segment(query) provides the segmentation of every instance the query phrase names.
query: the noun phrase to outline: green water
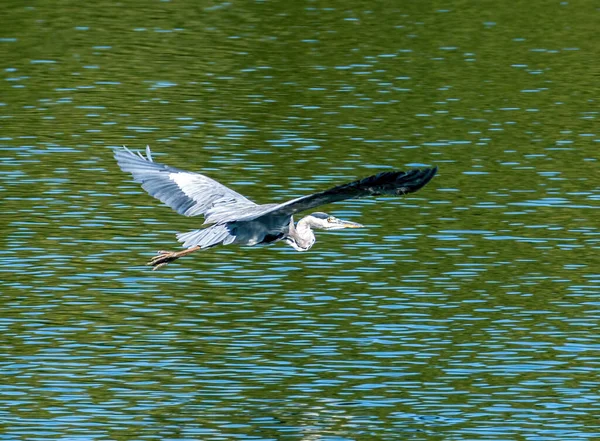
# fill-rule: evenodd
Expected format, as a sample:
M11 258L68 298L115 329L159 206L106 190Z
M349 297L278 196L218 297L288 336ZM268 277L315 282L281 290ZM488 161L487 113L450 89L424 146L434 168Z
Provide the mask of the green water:
M445 440L576 440L600 438L598 331L600 312L598 146L600 47L597 42L599 11L594 1L556 2L238 1L8 2L0 4L0 194L1 198L0 431L1 440ZM282 244L266 248L223 247L192 255L153 273L145 264L158 249L179 249L173 233L197 228L203 220L179 216L149 196L115 165L111 150L124 144L137 150L151 144L157 161L205 173L260 203L283 201L383 170L438 165L440 173L424 190L405 198L350 201L323 207L328 213L367 225L367 229L317 233L317 243L308 253L298 253Z

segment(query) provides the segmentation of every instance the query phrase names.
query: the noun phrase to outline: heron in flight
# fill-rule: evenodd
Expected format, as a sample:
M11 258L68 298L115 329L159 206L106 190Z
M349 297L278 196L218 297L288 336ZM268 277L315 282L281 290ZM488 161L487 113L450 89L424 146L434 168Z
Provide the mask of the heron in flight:
M387 171L282 203L264 204L259 205L233 190L206 176L154 162L148 146L145 157L140 151L135 153L126 148L114 151L114 156L123 171L131 173L135 181L141 183L144 190L180 214L187 216L205 215L204 225L213 224L208 227L177 234L177 238L186 249L178 252L162 251L147 263L155 270L179 258L198 250L220 245L236 244L250 246L271 244L282 240L298 251L307 251L315 244L314 229L333 230L364 227L358 223L342 220L322 212L316 212L302 218L295 224L293 215L329 203L355 198L380 195L390 195L397 196L415 192L427 184L437 172L437 168L414 169L407 171Z

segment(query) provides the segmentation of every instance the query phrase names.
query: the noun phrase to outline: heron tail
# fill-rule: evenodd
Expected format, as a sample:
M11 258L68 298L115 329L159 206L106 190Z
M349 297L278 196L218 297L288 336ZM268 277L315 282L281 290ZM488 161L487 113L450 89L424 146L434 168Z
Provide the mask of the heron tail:
M208 248L222 243L226 245L231 243L236 239L226 224L222 224L220 225L216 225L206 228L177 234L178 241L182 243L184 248L190 248L196 246L203 248Z

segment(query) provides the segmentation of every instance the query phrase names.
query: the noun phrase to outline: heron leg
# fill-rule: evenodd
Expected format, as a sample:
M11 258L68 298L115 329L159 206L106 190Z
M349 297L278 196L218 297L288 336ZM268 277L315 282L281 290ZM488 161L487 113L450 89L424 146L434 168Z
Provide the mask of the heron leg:
M181 251L177 252L165 251L159 251L158 254L149 261L147 264L153 266L153 271L161 267L166 265L171 262L177 259L200 249L200 246L195 246L188 249Z

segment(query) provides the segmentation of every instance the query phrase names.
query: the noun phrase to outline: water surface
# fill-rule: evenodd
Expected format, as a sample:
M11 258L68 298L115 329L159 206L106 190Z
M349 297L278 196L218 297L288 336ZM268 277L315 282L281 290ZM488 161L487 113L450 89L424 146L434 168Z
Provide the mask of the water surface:
M599 438L598 324L599 310L598 144L597 11L590 2L499 4L363 2L121 2L30 4L3 2L0 152L2 331L0 403L1 439L322 440L422 439L459 440L589 440ZM259 249L224 247L186 258L153 273L144 263L159 249L177 249L174 232L197 228L202 220L183 218L145 194L113 161L112 149L124 144L136 149L151 144L157 161L208 174L260 203L283 201L382 170L438 165L441 172L425 189L409 197L350 201L323 207L331 214L367 225L365 229L318 234L315 247L303 254L281 245Z

